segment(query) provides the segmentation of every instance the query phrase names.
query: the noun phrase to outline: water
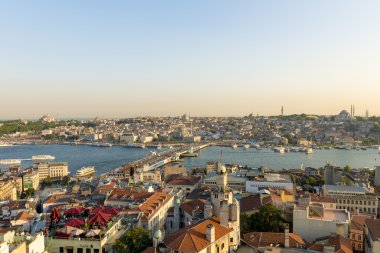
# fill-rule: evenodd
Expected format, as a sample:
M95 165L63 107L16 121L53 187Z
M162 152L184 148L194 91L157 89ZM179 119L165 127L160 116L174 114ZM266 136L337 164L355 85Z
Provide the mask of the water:
M0 147L0 159L29 159L34 155L51 155L55 157L55 161L67 161L72 175L83 166L95 166L97 176L111 169L116 168L126 163L134 161L147 156L152 149L127 148L119 146L107 147L96 147L84 145L80 145L76 146L72 145L18 145L20 146L4 147ZM31 165L33 161L22 161L21 166L24 168Z
M274 169L280 169L284 168L289 169L296 169L301 168L301 165L305 167L323 167L327 162L333 165L342 166L350 165L353 168L362 168L366 167L373 168L376 166L380 166L380 156L377 149L357 150L339 150L335 149L331 150L314 150L313 154L309 155L299 152L292 152L281 154L268 149L257 150L253 149L244 150L243 148L234 149L227 147L211 147L201 151L199 156L196 158L189 158L185 160L184 164L186 168L198 167L202 167L206 166L207 162L214 160L229 164L235 164L246 165L250 167L256 167L265 166ZM221 156L221 150L222 152L222 159Z
M210 147L201 151L199 157L195 158L186 158L184 164L185 168L204 167L210 161L221 161L225 163L247 165L250 167L257 167L264 166L275 169L285 168L290 169L299 168L303 166L319 167L323 166L328 162L333 165L342 166L349 165L353 168L373 167L380 165L380 156L377 149L367 149L366 151L346 150L315 150L311 156L304 153L293 152L282 154L276 153L268 149L257 150L253 149L244 150L243 148L233 149L226 147ZM146 149L130 148L115 146L111 148L101 147L95 147L83 145L74 146L68 145L19 145L21 146L4 147L0 147L0 159L26 159L30 158L34 155L51 155L55 157L55 161L67 161L72 175L83 166L95 166L97 175L101 174L126 163L140 159L148 155L152 149ZM24 168L31 165L32 161L22 161L22 167ZM223 154L223 158L221 160L221 150Z

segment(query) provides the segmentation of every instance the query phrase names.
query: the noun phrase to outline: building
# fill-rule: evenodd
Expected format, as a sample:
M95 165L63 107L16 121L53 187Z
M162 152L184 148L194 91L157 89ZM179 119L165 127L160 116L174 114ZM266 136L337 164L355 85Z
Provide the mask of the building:
M378 200L375 194L370 192L367 188L361 187L350 186L330 185L324 185L322 189L323 191L323 196L328 197L334 198L337 203L337 209L345 209L349 211L357 211L361 213L369 214L377 216Z
M159 170L153 170L147 171L139 170L141 171L136 171L133 175L133 177L134 183L143 182L149 182L159 184L161 183L161 174Z
M53 180L61 180L61 179L69 174L69 170L67 162L60 162L48 163L42 162L38 164L37 163L37 167L39 175L39 180L42 181L48 177L49 177Z
M205 203L203 213L205 219L197 223L178 230L165 236L162 242L165 246L165 252L174 252L178 253L187 252L200 252L205 253L212 252L227 252L236 251L240 244L240 210L238 201L233 196L232 189L227 186L227 174L226 167L219 163L217 166L217 171L216 184L213 186L210 197ZM159 242L162 238L158 237L155 241ZM200 210L197 208L192 208L192 210Z
M9 200L17 200L17 193L16 186L9 180L0 180L0 201Z
M194 190L200 187L201 183L201 177L197 176L181 176L177 178L166 183L165 187L172 189L173 189L176 191L182 190L187 194L191 193Z
M245 192L246 188L246 184L247 178L238 176L233 173L229 173L231 174L227 174L227 186L233 190L239 192ZM211 171L213 172L210 172L203 178L202 183L202 187L215 187L217 183L218 173L214 171Z
M365 222L365 227L364 231L365 235L365 253L376 253L380 252L380 220L376 219L367 219Z
M159 230L162 231L164 226L168 211L174 204L174 199L173 195L162 192L141 192L127 191L123 189L114 189L109 195L103 204L107 206L124 207L128 214L141 213L141 226L145 229L150 231L152 237L154 232Z
M380 166L376 166L375 173L374 185L376 186L380 186Z
M303 238L309 242L312 242L321 237L328 236L332 233L341 235L344 237L348 237L350 219L350 215L348 211L344 210L327 208L322 204L318 203L312 203L307 206L295 205L293 212L293 232L302 235Z
M265 251L269 247L276 245L276 248L280 248L305 249L306 247L306 242L302 239L300 235L293 233L289 233L289 228L288 225L285 229L284 233L264 232L254 232L248 233L243 235L243 241L248 245L254 249L256 249L260 252Z
M313 244L308 248L308 252L314 252L333 253L352 253L353 251L349 239L344 237L340 235L331 235L331 236L320 238Z
M364 252L364 237L365 239L364 231L365 221L368 219L373 219L373 217L366 215L353 215L351 221L349 229L349 236L353 250L356 252Z
M22 178L23 180L22 187L23 185L23 191L28 189L31 188L32 188L36 190L40 187L39 186L40 181L39 172L37 171L33 171L32 169L32 171L25 173Z
M326 165L324 169L324 172L325 184L330 185L334 185L338 183L341 179L343 175L343 169L341 168L329 165Z
M287 189L293 191L294 186L292 181L289 175L285 175L273 173L265 173L263 178L258 178L258 177L254 180L247 181L246 184L246 192L256 193L258 192L262 189L272 188L277 189Z

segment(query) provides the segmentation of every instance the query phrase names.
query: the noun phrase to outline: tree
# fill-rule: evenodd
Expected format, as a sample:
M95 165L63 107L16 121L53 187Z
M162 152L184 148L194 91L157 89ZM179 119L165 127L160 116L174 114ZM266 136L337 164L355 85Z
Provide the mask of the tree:
M115 252L120 253L139 253L141 252L148 247L151 246L151 240L149 237L149 231L146 230L140 227L137 227L126 231L126 233L117 240L115 242L114 246Z
M63 179L61 180L63 185L68 185L70 182L70 177L69 176L65 176L61 178Z
M259 212L255 213L251 215L244 215L246 214L241 215L241 232L244 233L255 231L262 232L279 232L283 231L284 219L281 215L280 210L275 207L275 206L271 204L267 204L260 208Z
M347 164L344 168L345 173L350 173L351 171L351 167L348 165Z
M20 197L22 199L26 198L30 198L34 196L35 194L35 189L33 188L29 188L23 192Z

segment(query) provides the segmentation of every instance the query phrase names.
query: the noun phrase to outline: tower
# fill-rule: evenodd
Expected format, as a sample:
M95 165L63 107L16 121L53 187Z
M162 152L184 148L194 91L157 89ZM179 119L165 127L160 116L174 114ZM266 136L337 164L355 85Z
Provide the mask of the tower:
M179 229L180 217L180 205L181 203L179 198L176 198L174 202L175 206L174 204L174 218L173 231L177 231Z
M366 116L365 114L366 119L369 119L369 112L367 108L366 112Z
M284 107L282 105L281 112L281 116L285 115L284 114Z
M380 166L376 166L375 171L375 176L374 185L376 186L380 186Z
M233 193L231 189L227 186L227 171L225 166L221 163L217 163L217 172L216 185L212 191L211 196L211 201L208 200L205 205L204 210L205 218L208 218L214 215L218 217L220 221L220 225L228 228L232 228L234 232L232 237L230 239L230 249L236 250L239 245L240 241L240 211L239 202L233 197Z

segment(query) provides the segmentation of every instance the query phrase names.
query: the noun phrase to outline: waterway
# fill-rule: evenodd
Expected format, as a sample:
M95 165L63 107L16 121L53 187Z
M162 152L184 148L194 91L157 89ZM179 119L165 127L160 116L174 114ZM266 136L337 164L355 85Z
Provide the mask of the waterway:
M353 168L359 168L380 166L380 155L376 149L358 150L314 150L313 155L306 155L305 153L293 152L282 154L276 153L271 150L267 149L258 150L252 149L245 150L242 148L233 149L228 147L210 147L200 151L199 157L193 158L186 158L183 163L186 168L203 167L210 161L220 161L224 163L246 165L250 167L257 167L264 166L275 169L295 169L308 166L315 167L321 167L328 163L339 166L349 165ZM51 155L55 157L55 161L67 161L72 175L83 166L95 166L97 175L104 173L111 169L119 167L123 164L137 160L149 155L150 151L157 150L148 148L144 149L121 147L122 146L104 147L98 147L83 145L74 146L70 145L19 145L21 146L4 147L0 147L0 159L26 159L30 158L34 155ZM21 165L24 168L31 165L33 161L23 161Z

